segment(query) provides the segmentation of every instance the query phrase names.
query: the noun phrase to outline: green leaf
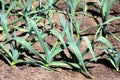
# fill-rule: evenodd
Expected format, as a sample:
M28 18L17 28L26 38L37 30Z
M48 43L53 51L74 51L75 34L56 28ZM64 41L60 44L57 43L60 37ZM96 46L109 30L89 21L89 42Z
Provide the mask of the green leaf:
M67 26L67 22L62 16L60 13L58 13L60 18L60 22L61 22L63 28L65 28Z
M74 42L68 42L69 45L72 49L74 53L79 61L79 63L76 63L82 67L83 71L86 71L84 72L88 75L87 76L91 77L91 76L87 70L85 66L85 63L82 56L81 52L80 52L78 47L77 46Z
M82 55L79 50L75 43L73 42L68 42L69 46L71 47L73 51L80 63L80 65L83 65L81 66L85 67Z
M51 50L50 54L51 60L54 56L55 58L55 55L59 54L63 49L59 46L58 47L58 42L56 43L55 44Z
M38 40L40 43L46 55L47 62L49 63L50 59L50 51L47 45L46 46L41 36L42 32L40 32L36 24L33 20L30 19L31 24L35 32L36 37L37 35Z
M120 61L120 52L116 52L116 55L114 56L114 60L116 64L116 70L119 71Z
M59 0L48 0L49 5L51 6L57 2Z
M82 57L83 57L89 52L89 48L88 48L82 52Z
M107 45L109 48L114 49L114 47L110 41L105 38L101 36L96 40L99 41Z
M5 12L5 17L7 17L12 9L16 6L17 2L17 0L12 0L12 1L6 13Z
M34 1L35 0L29 0L28 2L27 0L26 9L25 7L25 12L30 11L31 8Z
M5 15L1 15L1 21L2 27L5 33L8 40L12 39L10 37L9 31L7 27L6 19Z
M45 61L45 59L43 55L39 53L27 42L23 39L21 38L16 38L15 40L23 46L29 50L40 58L44 61Z
M99 25L104 25L110 23L110 22L115 20L120 19L120 17L114 17L101 24Z
M0 47L4 52L5 50L5 52L12 60L12 54L0 41Z
M18 59L20 55L20 53L16 48L13 53L13 57L12 57L15 63L16 63L16 62Z
M2 4L2 14L6 13L5 12L5 8L6 0L1 0Z
M3 54L1 54L4 58L9 64L11 67L12 65L11 60L6 56Z
M64 67L69 66L67 63L59 61L53 61L53 62L49 64L52 66L60 66Z
M68 62L68 64L72 67L77 68L82 70L82 69L79 64Z
M96 61L95 54L94 55L93 45L92 45L87 37L83 37L83 38L85 41L89 49L94 60Z
M24 28L17 27L16 29L23 32L29 32L29 30Z
M74 41L73 38L73 31L72 22L70 22L71 33L70 35L70 30L69 29L67 20L65 20L59 12L58 12L61 24L62 24L63 30L62 34L60 35L64 36L66 32L66 34L69 42L70 41Z
M54 29L51 30L51 31L54 35L58 36L57 37L61 42L64 46L66 49L66 45L63 39L63 36L60 34Z

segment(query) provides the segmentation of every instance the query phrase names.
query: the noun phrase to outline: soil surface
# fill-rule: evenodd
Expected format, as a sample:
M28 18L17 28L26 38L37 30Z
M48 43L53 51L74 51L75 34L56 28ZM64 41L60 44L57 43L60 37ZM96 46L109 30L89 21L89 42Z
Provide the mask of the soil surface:
M49 71L39 67L26 65L18 66L14 67L10 67L7 63L6 64L4 60L1 56L0 59L0 80L120 80L120 73L118 72L114 69L109 61L107 61L106 56L102 56L104 57L102 58L95 63L91 63L87 64L88 69L91 74L92 74L93 78L93 79L86 78L85 76L78 72L74 70L65 68L57 68L58 71ZM93 14L95 17L95 19L94 19L88 15L89 16L86 16L84 20L82 26L81 24L81 29L92 26L97 24L95 20L98 20L100 23L101 21L99 13L96 12L93 6L89 6L88 13L89 14ZM120 20L117 20L112 22L112 24L115 26L108 29L115 33L115 35L120 36ZM118 3L116 3L112 8L110 17L112 17L120 15L120 4ZM94 35L96 31L96 29L93 29L88 31L81 35L85 35L88 36L90 40L92 40ZM60 30L61 30L60 27L59 17L55 14L54 15L53 22L58 25L57 29ZM61 1L56 4L56 5L59 9L64 10L65 10L65 6ZM112 42L118 47L120 46L119 43L109 36L109 40ZM53 41L57 38L51 37L50 36L48 42L52 44L55 42ZM82 46L83 46L81 50L84 50L86 47L85 43L83 41ZM96 55L100 54L103 52L99 51L95 51ZM33 45L36 49L40 46L36 44ZM84 58L87 59L88 59L92 56L88 55ZM41 51L41 49L38 50Z
M103 61L101 64L101 61L96 64L95 63L91 63L89 64L90 68L89 69L92 75L93 75L93 79L86 78L85 76L78 72L71 70L67 69L63 69L59 68L57 70L59 71L49 71L39 67L35 67L21 66L13 67L13 68L8 65L2 61L0 59L0 80L120 80L120 73L116 72L115 69L114 69L107 65L105 65L109 63L110 62L105 62L105 60L101 60Z

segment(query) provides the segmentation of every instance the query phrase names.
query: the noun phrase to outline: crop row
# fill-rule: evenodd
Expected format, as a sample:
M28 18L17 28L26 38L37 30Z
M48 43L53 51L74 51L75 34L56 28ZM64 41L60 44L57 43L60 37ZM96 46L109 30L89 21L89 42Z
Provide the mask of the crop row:
M49 70L54 70L53 66L54 67L65 67L69 66L76 69L88 77L92 78L92 77L87 68L86 65L87 64L94 61L95 63L99 58L100 60L101 56L96 56L94 50L97 48L94 48L95 44L99 42L105 44L105 45L97 49L104 51L107 58L115 68L118 72L119 71L120 59L120 53L115 47L109 40L108 35L111 36L119 42L120 40L118 37L109 30L108 31L108 27L110 27L110 22L115 20L120 19L119 15L118 17L109 18L110 14L111 8L117 0L95 0L98 2L87 2L84 0L60 0L66 5L65 10L60 10L56 7L56 3L60 1L58 0L46 0L48 1L40 0L0 0L1 8L1 12L0 17L1 21L0 30L1 34L0 49L0 56L3 56L5 59L9 64L9 65L13 67L20 63L30 64L39 66ZM97 4L97 5L96 9L99 14L100 12L102 22L99 23L88 28L86 27L85 29L81 29L81 26L86 15L88 15L87 11L89 6L88 3L91 3L92 5ZM58 20L61 24L61 31L58 31L55 27L55 26L52 20L53 16L54 12L55 13L59 16L59 20ZM93 27L94 28L98 29L97 30L94 36L93 34L94 40L90 41L87 35L83 36L80 35L88 30L93 30ZM48 41L48 36L52 35L50 36L55 36L53 37L57 38L51 46L49 42ZM36 42L42 47L42 51L40 51L36 50L33 46ZM87 48L83 51L81 51L82 46L81 45L81 41L84 40L87 46ZM61 54L65 56L66 56L66 60L60 59L58 59L55 57ZM87 54L91 54L91 59L87 60L83 59ZM80 11L77 11L77 10L80 4L82 6ZM68 56L64 53L62 53L66 50L70 56ZM79 19L77 15L82 15ZM18 32L23 34L18 36ZM11 21L10 17L15 19ZM64 16L62 15L66 15L66 19ZM40 49L40 46L36 48ZM28 39L31 37L30 41Z

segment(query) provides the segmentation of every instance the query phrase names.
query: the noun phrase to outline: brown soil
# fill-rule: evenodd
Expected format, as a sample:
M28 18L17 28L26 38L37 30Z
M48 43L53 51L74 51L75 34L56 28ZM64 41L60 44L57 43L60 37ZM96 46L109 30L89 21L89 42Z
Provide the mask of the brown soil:
M86 78L85 76L78 72L74 70L62 68L57 68L58 71L49 71L39 67L26 65L19 66L15 67L11 67L6 63L2 57L0 57L0 80L90 80L90 79ZM97 63L91 63L87 64L88 69L93 76L93 79L91 79L92 80L120 80L120 73L115 70L112 66L110 62L105 59L106 56L104 56L104 57L97 61ZM81 27L81 29L92 26L97 24L95 20L89 16L86 16L83 23ZM120 30L119 25L120 27L119 20L116 21L112 22L115 27L114 28L110 28L111 31L115 33L115 35L119 36L120 34ZM116 3L111 10L111 16L109 17L117 16L115 15L120 15L120 8L119 10L120 4L118 3ZM92 12L92 10L94 11L94 8L91 6L90 5L88 12L88 14L92 14L93 13L97 20L101 21L100 18L99 13L96 12ZM90 30L86 32L83 34L81 35L85 35L88 36L90 40L92 40L94 35L96 31L96 29L92 29L92 31ZM59 26L57 29L60 30L60 23L58 18L59 18L55 13L54 15L53 22ZM65 6L62 2L58 2L57 5L59 9L63 9L63 11ZM110 37L108 38L118 47L120 46L118 42L117 42L113 39ZM48 43L49 41L52 45L54 42L55 41L52 41L57 39L53 37L49 37ZM83 46L81 50L84 50L86 46L84 42L83 41L82 46ZM39 48L40 46L41 45L37 45L37 43L33 45L36 50L38 46ZM95 51L96 55L101 54L101 51ZM86 59L90 58L90 55L88 55L85 57ZM41 51L41 49L38 50ZM62 7L61 5L62 3Z

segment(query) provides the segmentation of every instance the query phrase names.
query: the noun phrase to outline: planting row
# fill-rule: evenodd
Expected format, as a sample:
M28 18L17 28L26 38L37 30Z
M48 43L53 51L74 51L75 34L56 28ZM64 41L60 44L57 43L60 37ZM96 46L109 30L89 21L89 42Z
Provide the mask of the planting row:
M0 0L1 6L1 12L0 17L1 21L0 30L1 34L0 35L1 36L0 40L0 56L3 56L10 66L15 66L20 63L36 65L44 68L50 70L54 70L53 66L54 67L65 67L70 66L71 68L75 68L82 73L88 77L93 78L87 69L86 65L90 62L96 62L99 58L100 60L101 56L96 56L94 52L94 47L97 42L105 44L104 46L101 46L97 49L104 51L107 58L115 68L118 72L119 70L120 58L120 53L109 40L108 35L111 36L119 42L120 40L117 36L116 36L109 30L108 29L110 22L114 20L120 19L119 15L118 17L109 18L111 8L117 0L100 0L97 2L90 2L83 0L65 0L61 1L65 6L65 10L59 10L56 6L57 2L59 2L59 0L46 0L48 1L40 0ZM102 22L96 25L92 25L91 27L83 29L81 29L81 26L86 15L88 15L87 11L89 6L88 3L92 4L97 6L96 9L99 14L100 12ZM92 30L94 28L98 29L94 35L93 34L94 40L90 41L88 37L85 35L86 36L82 36L80 35L88 30ZM58 15L60 24L62 26L58 26L61 28L59 32L56 28L53 21L52 20L54 12ZM82 40L84 40L87 46L87 48L83 51L80 50L82 46L81 45ZM49 35L50 36L55 37L55 40L52 45L48 42ZM92 59L91 57L89 60L85 60L84 58L87 54L91 54ZM38 42L39 47L36 47L42 51L37 50L33 45ZM67 59L63 59L60 55L64 55ZM77 10L80 6L81 10ZM14 18L11 22L10 18ZM67 51L67 54L64 53L64 51ZM81 17L77 18L79 14ZM60 58L57 58L57 56L60 56Z

